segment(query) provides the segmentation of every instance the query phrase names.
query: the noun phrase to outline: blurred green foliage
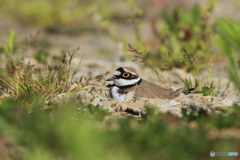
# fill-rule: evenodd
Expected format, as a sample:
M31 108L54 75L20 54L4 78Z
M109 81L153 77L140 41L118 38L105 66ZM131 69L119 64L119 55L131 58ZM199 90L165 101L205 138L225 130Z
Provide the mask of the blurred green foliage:
M145 55L151 64L162 69L170 69L174 67L182 68L195 74L199 74L201 69L205 67L206 65L213 57L211 50L212 44L211 37L214 30L214 23L211 25L209 20L213 11L217 5L213 0L206 2L205 6L196 5L189 9L178 6L161 14L151 17L147 17L153 37L152 39L146 42L141 38L144 36L141 30L141 26L144 22L145 8L139 7L139 3L133 0L129 0L123 3L127 9L122 11L128 11L130 14L122 14L127 16L121 17L114 7L114 3L108 0L85 1L71 0L73 1L63 0L54 0L50 1L46 0L24 0L20 1L14 0L10 1L6 0L1 0L1 13L11 17L27 24L35 25L43 29L54 31L66 28L85 28L99 30L100 28L107 33L108 33L109 37L116 41L120 41L126 44L127 43L126 38L119 34L114 29L114 22L121 20L122 23L131 22L134 30L136 41L134 45L137 49L145 53L151 52L151 56ZM47 53L41 50L39 52L44 53L43 55L37 54L37 59L41 62L46 62ZM149 3L151 9L153 4Z
M239 106L235 106L234 110L228 111L227 117L220 114L214 114L210 116L203 111L189 121L189 117L181 119L173 115L167 114L157 113L150 108L146 118L140 120L130 117L118 119L109 117L106 111L102 111L95 107L86 107L81 104L66 103L64 104L56 104L51 108L41 111L42 105L36 102L32 113L28 114L24 104L17 100L10 100L2 100L0 106L0 124L1 136L14 141L16 145L16 150L21 148L21 153L17 159L31 160L34 159L49 160L58 159L67 160L90 159L171 159L189 160L194 159L210 159L209 152L213 150L225 152L230 151L238 151L239 141L236 137L229 135L218 138L222 135L220 129L237 128L240 126Z
M110 1L108 0L99 0L95 1L91 0L90 1L78 0L70 0L72 1L64 0L24 0L20 1L16 0L0 0L0 7L1 13L7 16L13 17L18 20L27 24L34 25L43 29L48 30L57 30L65 27L69 27L79 25L81 22L84 27L84 22L87 23L87 19L91 14L97 10L102 15L108 17L110 16L110 11L107 7L103 7Z
M221 54L225 56L227 58L229 67L228 68L228 72L230 76L231 81L234 83L238 91L240 92L240 75L239 71L240 53L240 35L239 37L240 31L240 23L231 19L226 19L228 20L218 20L217 23L217 33L214 38L213 37L215 43Z
M149 50L152 54L147 58L154 66L158 66L162 69L170 69L174 67L181 68L194 74L197 75L199 74L202 68L206 67L208 62L214 57L211 50L212 44L211 37L214 30L214 25L210 24L209 18L211 17L212 12L216 5L213 1L209 1L205 6L201 6L197 5L189 9L185 9L181 7L176 7L170 11L169 10L162 15L158 15L162 18L163 22L159 22L158 18L153 19L151 23L152 33L155 38L145 44L141 41L137 41L136 48L147 53Z

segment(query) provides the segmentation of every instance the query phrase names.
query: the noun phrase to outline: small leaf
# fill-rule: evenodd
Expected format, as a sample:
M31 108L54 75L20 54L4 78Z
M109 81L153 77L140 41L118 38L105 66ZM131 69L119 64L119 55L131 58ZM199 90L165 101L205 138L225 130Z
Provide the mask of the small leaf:
M210 95L215 88L216 87L202 87L203 96L207 96Z
M16 36L15 31L12 30L10 33L8 42L8 46L11 53L13 53L14 46L15 42L15 38Z

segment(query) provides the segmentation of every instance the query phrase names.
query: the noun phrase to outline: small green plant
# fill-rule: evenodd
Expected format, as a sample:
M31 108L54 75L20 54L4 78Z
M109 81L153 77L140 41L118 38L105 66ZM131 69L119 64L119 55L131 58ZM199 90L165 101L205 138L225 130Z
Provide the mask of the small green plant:
M211 94L215 88L216 87L208 87L204 86L203 88L202 86L202 90L203 96L207 96Z
M48 56L49 58L49 53L48 52L41 49L39 49L34 57L35 57L35 58L39 63L46 64L47 60Z
M15 31L12 30L9 35L8 39L8 43L7 44L3 44L2 48L3 46L3 50L4 54L8 57L12 57L10 56L14 53L15 49L15 45L16 35Z
M195 88L197 92L202 93L203 96L207 96L215 94L215 93L212 92L216 89L216 84L212 83L214 82L209 83L207 82L203 79L198 78L194 78L194 81L191 80L191 78L187 79L181 79L181 77L178 78L182 81L186 88Z
M73 54L64 54L63 58L61 63L55 66L48 66L47 70L42 71L29 63L27 64L22 63L18 65L11 63L8 67L8 71L7 69L6 75L2 75L0 78L1 85L9 95L10 94L16 98L23 96L30 96L41 95L41 100L47 100L51 97L58 95L56 94L64 93L68 92L70 88L73 84L72 78L76 73L76 69L78 69L79 65L75 68L72 68L71 65Z

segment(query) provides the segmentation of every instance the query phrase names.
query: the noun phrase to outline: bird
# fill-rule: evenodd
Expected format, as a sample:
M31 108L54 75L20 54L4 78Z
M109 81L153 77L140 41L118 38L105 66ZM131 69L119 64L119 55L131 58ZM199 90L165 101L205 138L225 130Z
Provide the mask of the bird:
M186 95L190 93L194 88L187 89L185 88L180 88L176 90L169 89L153 83L147 81L141 78L133 68L127 67L119 67L114 71L114 75L106 80L107 81L114 81L114 83L109 85L111 98L121 101L124 101L125 97L128 93L132 93L136 98L154 98L167 99L171 100L175 98L181 94L179 93L183 93Z

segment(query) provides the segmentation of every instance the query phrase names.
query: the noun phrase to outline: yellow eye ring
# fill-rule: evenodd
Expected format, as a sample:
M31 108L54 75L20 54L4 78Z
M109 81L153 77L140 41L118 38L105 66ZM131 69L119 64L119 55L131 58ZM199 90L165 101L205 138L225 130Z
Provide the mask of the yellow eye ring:
M130 74L127 72L125 72L121 75L125 78L129 77Z

